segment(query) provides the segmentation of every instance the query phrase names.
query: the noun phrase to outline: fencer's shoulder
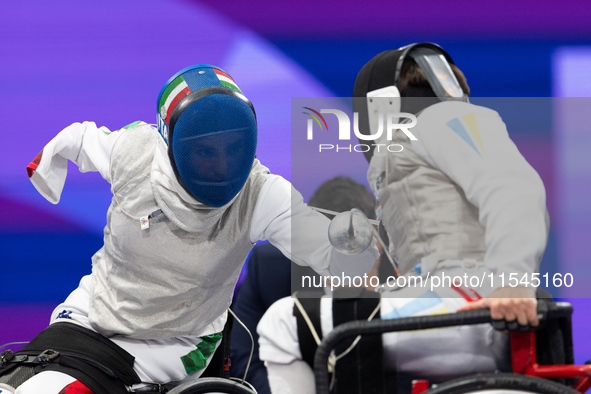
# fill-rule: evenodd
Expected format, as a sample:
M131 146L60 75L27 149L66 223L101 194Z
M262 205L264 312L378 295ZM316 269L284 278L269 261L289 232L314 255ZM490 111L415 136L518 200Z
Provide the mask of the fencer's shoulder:
M255 158L249 177L249 181L257 179L262 180L264 184L264 189L283 190L287 190L288 194L291 189L291 183L285 179L281 176L276 174L272 174L270 170L265 165L261 164L259 160Z
M265 178L272 174L268 168L262 164L261 163L256 157L255 159L252 166L251 171L249 176L252 177L261 177Z
M288 320L293 316L294 298L289 296L276 300L269 308L268 308L264 315L264 319L267 321Z
M126 139L142 139L155 140L155 138L159 136L157 129L154 125L141 121L136 121L112 132L120 135L120 138L124 137Z
M259 199L268 199L269 202L275 203L281 201L292 201L299 194L293 187L291 183L280 175L272 174L267 174L264 179L264 183L260 191Z
M258 159L255 159L247 180L245 184L238 195L238 199L232 204L237 204L239 200L239 205L245 207L254 208L253 217L256 217L256 207L260 205L260 204L267 205L266 198L269 194L266 190L268 189L267 184L268 179L271 175L267 167L263 166ZM252 219L256 222L257 219Z
M248 178L245 187L249 190L249 194L253 195L257 195L260 193L261 189L266 182L269 176L271 175L269 169L261 164L259 160L255 158Z
M153 152L158 136L157 132L155 133L151 130L150 126L146 124L141 124L125 129L121 129L116 132L120 133L113 149L112 159L125 159L127 156L127 161L132 158L137 161L138 156L150 156Z
M484 117L490 119L496 119L500 120L500 116L495 110L467 102L459 101L444 101L428 107L417 116L418 124L427 125L446 124L454 119L464 117L471 114L480 117Z
M295 318L293 314L294 300L291 296L287 296L276 301L267 309L261 318L257 326L257 331L259 335L272 341L274 337L276 337L278 332L282 332L286 326L295 323Z
M129 178L138 172L143 172L146 168L150 168L154 155L156 145L160 137L157 131L154 131L150 125L144 122L135 122L117 131L120 134L113 148L110 159L110 170L114 180L123 180Z

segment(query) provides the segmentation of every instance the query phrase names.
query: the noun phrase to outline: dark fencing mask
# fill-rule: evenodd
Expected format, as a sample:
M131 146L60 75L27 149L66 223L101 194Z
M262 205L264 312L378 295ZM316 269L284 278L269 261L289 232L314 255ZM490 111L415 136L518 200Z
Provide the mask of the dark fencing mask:
M381 102L379 110L394 113L405 113L416 114L429 106L445 100L458 100L467 101L468 93L464 92L450 66L453 62L450 56L438 45L431 43L415 43L398 49L390 50L378 54L362 67L356 79L353 92L353 110L359 114L359 130L364 135L375 134L377 114L376 103ZM419 84L407 83L401 93L400 84L403 67L408 59L412 59L424 74L427 84ZM364 153L368 162L374 154L371 149Z

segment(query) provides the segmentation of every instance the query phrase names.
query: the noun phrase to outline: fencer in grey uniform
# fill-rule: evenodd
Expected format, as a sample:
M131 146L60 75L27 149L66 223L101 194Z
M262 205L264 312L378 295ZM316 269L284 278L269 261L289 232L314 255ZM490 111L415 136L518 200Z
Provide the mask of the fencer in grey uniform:
M381 289L381 319L443 313L490 307L493 318L513 321L515 325L538 324L533 288L508 286L507 277L529 278L538 268L547 240L545 189L538 174L525 160L509 137L505 124L496 111L468 103L469 89L464 76L447 53L436 44L422 43L384 52L375 56L359 72L354 89L354 111L358 113L360 132L367 134L379 134L379 113L404 113L416 116L416 124L411 129L413 138L401 130L393 131L391 141L385 132L365 155L369 162L368 181L378 201L378 214L388 235L390 253L397 262L401 275L426 280L444 276L488 279L453 285L393 287ZM383 336L385 366L412 376L428 378L435 381L472 373L507 369L508 364L506 336L487 325L408 333L391 333ZM292 299L283 299L271 307L258 326L261 358L267 363L271 388L277 393L301 392L300 386L313 393L314 387L312 371L301 359ZM332 330L332 303L330 299L321 299L322 337ZM387 144L397 144L396 154L383 148ZM503 273L505 278L504 288L499 278Z

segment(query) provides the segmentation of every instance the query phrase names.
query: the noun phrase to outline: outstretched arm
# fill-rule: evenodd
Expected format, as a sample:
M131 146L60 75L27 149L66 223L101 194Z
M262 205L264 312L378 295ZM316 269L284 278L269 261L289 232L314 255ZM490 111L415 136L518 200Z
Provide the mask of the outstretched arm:
M368 250L358 255L352 256L346 256L336 251L329 242L328 235L328 227L331 221L323 215L313 210L305 204L301 195L291 184L280 176L272 175L266 181L260 193L253 216L253 222L249 239L254 243L258 240L267 240L276 247L288 258L297 264L310 266L321 275L339 275L344 274L352 277L358 275L362 276L370 271L379 254L374 241Z

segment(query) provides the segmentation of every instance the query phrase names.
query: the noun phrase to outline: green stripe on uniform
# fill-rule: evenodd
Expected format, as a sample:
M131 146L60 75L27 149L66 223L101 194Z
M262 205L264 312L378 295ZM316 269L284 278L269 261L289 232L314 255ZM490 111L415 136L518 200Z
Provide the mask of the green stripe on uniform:
M204 369L207 365L209 359L215 351L217 344L222 337L222 333L217 333L207 336L201 337L202 341L197 346L197 348L186 355L181 357L181 360L188 375L189 374Z

